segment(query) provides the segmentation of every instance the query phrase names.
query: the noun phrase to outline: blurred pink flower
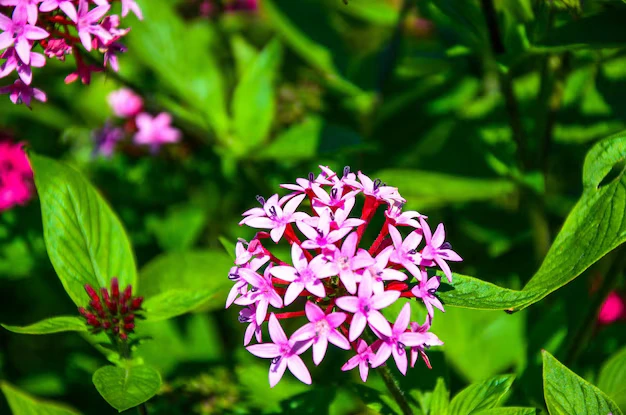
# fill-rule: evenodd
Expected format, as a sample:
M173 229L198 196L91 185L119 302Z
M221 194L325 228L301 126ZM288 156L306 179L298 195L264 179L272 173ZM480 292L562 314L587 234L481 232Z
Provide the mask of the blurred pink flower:
M143 101L141 97L136 94L131 90L127 88L123 88L112 92L108 95L108 102L115 115L121 118L130 118L135 116L141 112L143 108Z
M615 292L611 292L603 304L600 311L598 318L598 322L601 324L610 324L622 318L626 317L626 306L624 300Z
M181 137L181 131L171 126L172 118L168 113L160 113L155 118L146 113L142 113L136 116L136 123L138 130L134 137L134 143L142 145L150 145L152 152L157 152L161 145L168 143L174 143L180 141Z
M0 211L9 209L16 205L21 205L26 203L32 196L32 170L25 153L22 148L24 144L20 143L14 144L8 141L0 142Z
M3 87L0 87L0 94L9 94L11 100L14 104L23 103L30 108L31 99L34 98L42 102L46 102L47 98L45 93L39 89L31 87L23 83L21 79L17 79L14 84Z

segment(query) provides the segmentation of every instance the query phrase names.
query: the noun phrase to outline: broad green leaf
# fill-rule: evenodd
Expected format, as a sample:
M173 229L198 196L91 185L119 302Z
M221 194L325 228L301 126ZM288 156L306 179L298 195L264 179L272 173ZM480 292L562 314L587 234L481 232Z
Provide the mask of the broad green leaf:
M464 389L455 396L450 403L448 411L448 415L466 415L478 413L479 411L496 407L500 401L510 388L515 377L511 375L503 375L489 379L485 381L472 384Z
M626 157L626 133L621 133L596 144L587 154L583 171L583 194L568 216L540 268L522 290L510 290L477 279L454 274L451 286L442 283L440 295L445 304L470 308L520 310L540 300L571 281L593 264L626 240L626 177L623 164Z
M231 37L230 42L237 70L238 77L241 79L249 69L257 58L259 54L255 47L248 43L243 36L236 34Z
M272 40L263 50L252 63L235 89L232 104L233 124L237 139L233 141L232 148L236 151L245 154L259 145L267 138L275 115L275 93L274 82L277 70L280 64L282 53L282 48L279 40Z
M88 330L84 320L78 317L72 316L60 316L46 319L36 323L26 326L14 326L1 324L1 326L10 331L15 333L26 334L47 334L72 331L85 332Z
M260 4L272 25L276 30L292 48L313 66L324 74L327 81L330 85L346 93L353 95L358 95L364 92L340 75L335 61L336 58L343 58L343 56L336 56L330 48L330 43L339 43L341 40L339 36L332 36L332 28L327 27L327 20L315 18L322 17L319 13L322 9L317 1L309 0L302 0L296 3L291 0L265 0ZM324 39L314 39L312 34L316 34Z
M345 13L359 18L377 25L393 26L397 23L398 15L398 9L389 2L377 0L357 0L346 4L342 1L331 1L334 6Z
M526 365L526 352L525 327L526 313L518 313L514 315L508 315L500 311L472 310L467 310L456 308L448 308L445 313L439 314L433 322L433 330L445 344L443 351L447 359L468 382L476 382L496 375L512 368L517 372L521 372ZM480 354L473 353L476 350L482 350Z
M572 414L583 415L603 415L611 413L615 415L622 415L621 410L612 400L599 389L575 374L544 350L542 354L543 358L543 374L544 396L550 415L568 415Z
M34 170L35 182L41 203L45 242L51 262L67 293L76 304L81 306L89 302L83 286L88 283L97 288L108 286L112 277L118 277L121 288L129 284L136 286L136 272L134 256L125 230L117 217L95 188L76 170L64 164L42 156L31 154L30 160Z
M449 392L446 387L445 382L443 378L438 378L436 385L432 393L430 400L430 404L429 408L428 415L447 415L450 402L450 396Z
M324 120L319 117L309 117L302 122L292 126L284 131L257 153L252 155L256 159L273 159L278 160L288 158L291 160L304 160L313 158L317 155L324 125Z
M131 366L127 367L105 366L97 370L94 374L92 380L96 388L100 394L109 404L120 412L137 406L147 401L155 395L159 390L161 386L161 376L157 371L147 366Z
M229 118L227 113L224 80L214 53L208 51L218 46L217 37L211 24L207 21L196 23L183 21L177 12L173 2L165 0L137 0L144 15L143 21L133 22L133 30L129 37L129 47L136 51L135 55L154 71L159 78L161 86L176 95L180 101L202 116L217 135L220 140L227 140L229 133ZM188 53L192 50L207 52L205 53ZM173 47L173 45L184 45L184 47Z
M597 384L598 388L604 392L619 406L622 411L626 411L626 348L622 348L604 363L600 371Z
M188 295L180 294L195 304L201 294L205 296L204 302L199 304L211 309L222 308L228 293L232 286L232 282L228 278L228 274L233 262L229 256L220 250L194 250L196 251L173 252L159 256L144 266L140 272L140 289L139 294L144 296L148 302L159 306L153 298L165 293L173 291L190 291Z
M515 407L503 407L499 408L494 408L474 413L476 415L534 415L538 412L535 408Z
M5 382L2 382L0 387L6 398L13 415L79 415L79 412L59 404L45 401L40 401L19 390Z
M377 172L375 176L388 183L392 183L407 200L407 208L415 208L420 209L437 207L455 203L486 200L510 197L516 190L515 184L511 181L500 179L478 179L456 176L440 173L412 170L389 169Z
M200 236L203 228L207 220L207 214L206 210L200 207L191 205L185 205L168 211L167 215L163 219L159 219L152 217L146 221L147 227L154 233L161 248L167 251L183 251L191 248Z
M193 311L209 301L214 302L217 298L221 298L220 293L213 290L198 290L181 289L177 290L170 290L149 298L145 301L144 306L146 313L146 319L151 322L154 322L171 318Z

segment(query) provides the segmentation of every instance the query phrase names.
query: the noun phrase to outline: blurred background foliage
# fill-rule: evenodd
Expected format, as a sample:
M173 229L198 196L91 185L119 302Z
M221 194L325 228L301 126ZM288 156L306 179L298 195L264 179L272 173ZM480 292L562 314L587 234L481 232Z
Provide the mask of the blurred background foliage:
M429 216L431 223L445 222L449 240L465 260L454 271L518 289L532 276L582 189L581 180L583 157L594 142L623 129L626 122L626 4L620 0L349 0L260 0L257 11L223 11L224 2L215 0L210 15L199 14L199 0L138 0L146 19L132 22L127 54L122 58L120 74L97 74L89 87L63 84L64 64L53 62L41 74L50 102L28 109L0 99L1 133L28 142L33 151L67 161L88 175L121 218L130 235L140 268L140 293L146 295L159 284L227 288L233 241L253 234L237 225L241 212L255 205L255 196L277 193L279 184L293 182L323 164L339 170L348 165L399 188L409 207ZM598 292L603 292L611 259L607 257L566 287L532 307L516 314L449 308L435 319L433 329L446 345L431 352L432 371L420 365L400 381L413 397L430 393L441 376L453 395L470 383L504 372L518 375L508 401L509 405L545 407L541 385L541 348L546 349L584 378L597 382L602 364L626 343L624 321L602 327L595 325ZM155 338L141 345L139 356L162 372L166 386L149 405L151 413L176 414L242 413L357 413L385 411L382 382L376 376L364 386L354 373L338 371L349 355L333 349L322 367L313 371L314 388L286 378L274 390L267 387L267 363L244 352L236 311L201 308L193 315L139 326L138 332ZM106 361L78 333L32 337L0 331L0 377L32 395L67 403L86 414L113 414L91 384L89 374ZM45 252L38 201L0 214L0 322L26 324L51 315L76 313L56 277ZM106 104L106 95L125 85L141 95L152 112L169 111L184 140L155 154L123 142L110 159L95 153L94 134L113 114ZM606 391L626 410L626 391ZM623 278L613 289L624 292ZM8 411L1 401L0 414Z

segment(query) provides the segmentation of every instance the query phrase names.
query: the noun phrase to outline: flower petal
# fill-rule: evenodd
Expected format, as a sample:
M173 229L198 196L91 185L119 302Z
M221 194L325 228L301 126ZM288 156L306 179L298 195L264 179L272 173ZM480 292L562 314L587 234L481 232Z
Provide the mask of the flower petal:
M287 364L292 374L301 381L306 384L311 384L312 380L309 372L306 366L300 357L296 355L294 355L287 358Z
M349 331L349 337L350 341L354 341L356 339L361 335L365 328L367 321L367 319L361 312L354 314ZM389 334L391 334L391 330L389 328Z
M272 358L280 356L280 346L276 344L272 343L266 343L262 344L256 344L251 346L245 347L249 352L258 357L265 358Z

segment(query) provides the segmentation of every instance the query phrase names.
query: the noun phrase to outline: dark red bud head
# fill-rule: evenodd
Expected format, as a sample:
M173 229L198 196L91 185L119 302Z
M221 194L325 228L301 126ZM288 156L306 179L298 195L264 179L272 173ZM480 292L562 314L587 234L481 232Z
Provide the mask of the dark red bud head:
M102 305L99 299L97 301L95 300L90 301L89 305L95 310L99 311L102 310Z
M102 297L106 303L110 301L109 293L107 289L105 288L101 288L101 291Z
M105 329L109 329L111 327L111 323L108 321L106 321L102 323L102 327Z
M132 286L130 285L128 285L124 291L122 295L122 297L121 302L124 303L131 299L132 293Z
M142 304L143 300L143 297L137 297L132 300L132 303L131 308L134 310L136 310L140 308Z
M99 297L94 289L89 284L85 284L85 289L90 298L94 301L100 301Z
M121 331L120 330L119 326L114 326L112 330L115 334L117 334Z
M122 341L126 341L128 339L128 335L125 333L121 333L120 332L119 337Z
M128 323L124 325L124 329L127 331L132 331L135 327L136 326L132 323Z
M88 318L87 323L87 324L92 326L95 327L99 327L100 325L100 323L97 319L93 318Z
M119 319L115 318L114 319L113 317L112 322L115 324L119 323Z
M111 296L113 300L113 301L117 301L119 297L120 292L119 291L119 283L117 277L113 277L111 281Z
M88 317L88 315L91 314L87 312L85 308L81 307L80 308L79 306L78 311L83 317Z
M128 311L128 306L125 304L123 304L120 309L120 313L123 315L127 313L129 310Z
M133 314L129 314L128 316L124 317L124 322L127 323L132 323L134 321L135 315Z

